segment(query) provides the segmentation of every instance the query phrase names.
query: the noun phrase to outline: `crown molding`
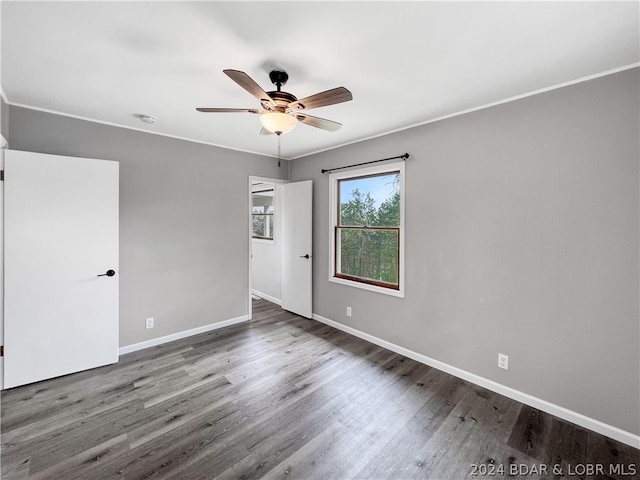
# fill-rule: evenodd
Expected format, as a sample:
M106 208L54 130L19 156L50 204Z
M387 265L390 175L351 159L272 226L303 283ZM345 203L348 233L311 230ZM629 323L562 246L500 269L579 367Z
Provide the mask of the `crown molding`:
M388 131L368 137L308 153L290 158L293 160L340 148L346 146L363 142L395 133L400 132L421 126L478 111L548 92L610 75L640 67L640 62L634 63L595 74L582 77L550 86L503 99L445 115L397 129Z

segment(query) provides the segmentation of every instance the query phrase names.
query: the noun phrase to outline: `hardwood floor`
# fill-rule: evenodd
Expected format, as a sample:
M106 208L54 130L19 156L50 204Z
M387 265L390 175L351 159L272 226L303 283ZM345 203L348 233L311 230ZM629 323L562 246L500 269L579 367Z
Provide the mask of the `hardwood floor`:
M2 479L247 479L251 478L324 479L411 479L520 478L639 478L628 474L640 467L639 451L314 321L303 319L261 299L254 302L254 320L245 323L122 356L118 364L5 391L2 397ZM557 475L552 471L555 464L563 471Z

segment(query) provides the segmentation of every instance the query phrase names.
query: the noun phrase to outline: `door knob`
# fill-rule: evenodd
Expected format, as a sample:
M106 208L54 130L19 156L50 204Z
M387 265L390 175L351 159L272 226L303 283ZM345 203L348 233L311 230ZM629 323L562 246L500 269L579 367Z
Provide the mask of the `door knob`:
M114 276L116 272L114 270L110 269L103 274L96 275L99 277L102 276L106 276L110 277Z
M300 258L304 258L308 259L310 258L309 254L305 254L305 255L300 256Z

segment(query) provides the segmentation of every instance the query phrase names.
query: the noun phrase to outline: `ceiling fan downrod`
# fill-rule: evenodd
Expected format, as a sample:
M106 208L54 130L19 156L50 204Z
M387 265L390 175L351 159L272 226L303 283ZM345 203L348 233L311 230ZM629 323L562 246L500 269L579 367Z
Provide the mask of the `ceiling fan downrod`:
M272 83L277 86L277 91L280 92L282 87L287 83L289 77L287 73L283 71L277 70L273 70L269 73L269 77Z

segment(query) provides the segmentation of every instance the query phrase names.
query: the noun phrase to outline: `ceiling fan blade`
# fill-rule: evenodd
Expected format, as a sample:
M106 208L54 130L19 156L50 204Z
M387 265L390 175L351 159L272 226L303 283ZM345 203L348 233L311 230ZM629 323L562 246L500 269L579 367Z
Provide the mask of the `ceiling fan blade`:
M222 71L243 88L260 101L264 108L270 110L275 110L277 105L261 87L248 75L244 72L231 69L226 69Z
M297 113L295 116L301 123L325 130L330 131L336 131L341 128L342 124L334 121L321 118L300 113Z
M206 113L217 112L227 113L232 112L246 112L258 114L267 113L267 112L263 110L253 109L249 109L227 108L196 108L197 111Z
M268 130L263 127L260 131L260 135L271 135L274 133Z
M352 95L350 91L344 87L339 87L322 92L293 102L288 105L288 110L296 110L309 109L336 104L352 100Z

